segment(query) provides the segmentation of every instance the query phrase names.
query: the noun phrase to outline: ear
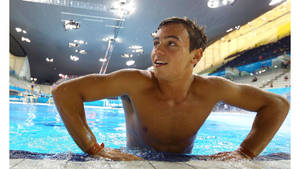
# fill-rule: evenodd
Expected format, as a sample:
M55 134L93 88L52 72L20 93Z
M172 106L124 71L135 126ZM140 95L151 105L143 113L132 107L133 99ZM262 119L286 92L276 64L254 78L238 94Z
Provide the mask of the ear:
M192 52L194 52L194 57L193 55L192 61L193 65L197 64L199 62L203 55L203 49L201 48L197 49L196 49Z

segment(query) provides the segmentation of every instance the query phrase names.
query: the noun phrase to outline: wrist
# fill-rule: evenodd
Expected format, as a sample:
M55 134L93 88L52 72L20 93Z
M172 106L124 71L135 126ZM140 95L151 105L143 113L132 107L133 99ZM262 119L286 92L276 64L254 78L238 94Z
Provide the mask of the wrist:
M244 156L249 159L254 159L252 158L256 157L256 155L241 145L237 150L238 152Z
M103 143L100 145L96 142L85 152L90 155L94 155L100 152L104 147L104 143Z

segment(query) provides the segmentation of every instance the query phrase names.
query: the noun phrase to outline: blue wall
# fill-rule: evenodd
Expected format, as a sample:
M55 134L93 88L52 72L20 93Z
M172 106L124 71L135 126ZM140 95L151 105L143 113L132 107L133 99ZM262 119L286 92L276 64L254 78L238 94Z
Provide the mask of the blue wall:
M237 68L241 73L241 71L245 71L249 73L253 72L257 70L261 69L262 66L267 67L267 66L270 67L272 66L272 60L274 59L271 59L263 61L250 64L242 66L237 67Z
M271 67L272 65L272 61L275 59L268 59L270 60L266 60L258 62L257 62L250 64L237 67L237 68L240 72L245 71L249 73L253 72L257 70L261 69L262 66L267 67ZM220 71L222 72L216 72L208 75L219 76L223 76L225 75L225 71Z

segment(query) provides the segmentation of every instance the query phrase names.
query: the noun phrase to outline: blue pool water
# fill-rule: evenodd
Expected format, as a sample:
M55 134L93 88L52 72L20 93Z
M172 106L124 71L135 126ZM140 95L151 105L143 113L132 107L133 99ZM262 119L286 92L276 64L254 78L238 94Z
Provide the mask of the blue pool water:
M68 133L54 105L46 105L10 103L10 133L9 131L10 150L22 150L41 153L82 153ZM231 151L236 149L249 132L255 115L254 113L244 114L246 113L212 113L199 131L196 138L192 155L205 155L217 153L223 151ZM86 107L86 117L89 125L97 138L98 142L104 142L106 147L117 148L121 148L126 147L126 131L124 113L122 109L91 107ZM290 154L290 114L271 142L262 153L262 155L281 152Z

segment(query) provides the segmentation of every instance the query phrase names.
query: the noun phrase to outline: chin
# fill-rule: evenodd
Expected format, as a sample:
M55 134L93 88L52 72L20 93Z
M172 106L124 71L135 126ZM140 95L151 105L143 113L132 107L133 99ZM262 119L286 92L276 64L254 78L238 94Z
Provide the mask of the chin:
M156 70L154 68L154 75L157 79L164 80L172 79L171 76L172 78L172 74L168 73L168 72Z

